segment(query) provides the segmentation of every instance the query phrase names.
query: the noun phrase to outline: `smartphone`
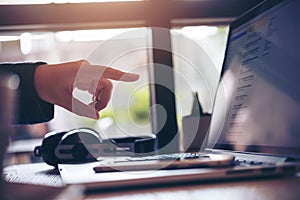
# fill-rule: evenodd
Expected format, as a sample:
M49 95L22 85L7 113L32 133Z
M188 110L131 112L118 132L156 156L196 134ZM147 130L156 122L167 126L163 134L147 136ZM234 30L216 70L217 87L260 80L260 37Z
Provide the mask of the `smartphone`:
M234 156L231 155L215 154L195 153L198 155L194 157L180 157L176 158L177 154L172 154L152 156L140 157L124 157L104 158L99 160L99 164L92 169L97 173L105 172L126 171L156 170L177 169L199 168L208 167L219 167L232 166L234 161Z

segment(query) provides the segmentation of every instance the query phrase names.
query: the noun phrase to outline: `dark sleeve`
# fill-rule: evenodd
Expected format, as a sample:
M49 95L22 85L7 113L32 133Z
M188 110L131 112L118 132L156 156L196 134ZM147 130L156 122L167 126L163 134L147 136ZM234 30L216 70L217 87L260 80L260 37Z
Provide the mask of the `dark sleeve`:
M37 123L46 122L52 119L54 115L54 105L46 102L41 99L38 95L34 85L34 76L35 70L39 65L46 64L43 62L38 62L34 63L20 63L10 64L4 63L5 64L0 64L0 68L14 73L20 76L20 84L18 90L18 97L17 101L16 110L18 116L15 119L15 124L30 124Z

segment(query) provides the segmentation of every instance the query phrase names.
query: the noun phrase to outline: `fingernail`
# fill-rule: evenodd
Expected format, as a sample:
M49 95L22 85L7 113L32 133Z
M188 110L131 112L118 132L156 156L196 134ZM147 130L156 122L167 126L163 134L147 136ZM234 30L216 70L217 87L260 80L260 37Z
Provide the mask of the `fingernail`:
M132 76L136 78L139 78L140 75L135 73L131 73Z
M122 78L124 81L128 80L129 81L134 81L139 79L140 75L138 74L132 73L129 73L125 74Z

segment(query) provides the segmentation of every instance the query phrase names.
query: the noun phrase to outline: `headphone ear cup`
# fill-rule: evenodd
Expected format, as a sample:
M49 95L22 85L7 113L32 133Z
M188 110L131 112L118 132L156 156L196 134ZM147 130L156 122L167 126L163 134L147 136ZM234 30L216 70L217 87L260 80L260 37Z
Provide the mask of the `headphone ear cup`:
M101 138L97 132L91 129L85 128L78 129L74 129L66 132L57 132L53 131L45 135L41 146L35 147L34 152L35 156L42 157L44 161L49 165L56 167L61 163L69 164L72 163L82 163L96 161L99 154L99 146L102 142Z
M99 154L98 149L99 151L99 146L102 142L102 140L97 132L91 129L85 128L81 128L77 129L71 130L69 132L64 135L63 136L55 150L55 154L60 157L60 163L83 163L96 161Z
M58 163L60 163L60 159L56 156L55 151L55 150L59 144L62 138L67 132L57 132L53 131L46 134L44 138L41 146L39 146L35 147L34 152L35 156L40 157L49 165L56 167L57 167Z

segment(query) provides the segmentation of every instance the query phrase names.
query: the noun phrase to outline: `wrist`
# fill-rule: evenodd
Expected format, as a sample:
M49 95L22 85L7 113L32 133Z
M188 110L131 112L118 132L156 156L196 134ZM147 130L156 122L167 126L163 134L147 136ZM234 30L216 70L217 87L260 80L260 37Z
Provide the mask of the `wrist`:
M46 64L42 64L36 68L34 75L34 83L36 91L39 97L43 100L49 103L54 104L56 104L55 103L51 97L50 93L49 95L51 88L51 75L49 69L48 70L49 66Z

